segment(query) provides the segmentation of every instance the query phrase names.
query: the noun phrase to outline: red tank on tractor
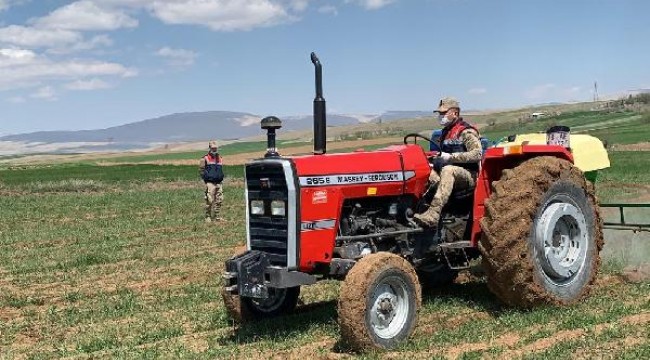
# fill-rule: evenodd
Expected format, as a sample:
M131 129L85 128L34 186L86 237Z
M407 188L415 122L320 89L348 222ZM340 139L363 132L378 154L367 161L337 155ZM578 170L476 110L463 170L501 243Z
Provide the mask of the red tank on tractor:
M490 148L485 151L474 190L454 193L443 210L438 227L434 230L421 228L412 219L413 214L426 210L432 193L427 184L434 153L425 152L416 142L418 134L406 135L404 143L375 151L334 154L326 154L326 124L325 101L322 96L321 63L312 52L312 60L316 70L316 97L314 101L314 155L281 158L275 148L275 131L281 127L280 119L269 117L262 120L262 128L268 130L268 149L265 157L247 164L245 169L247 248L227 261L223 296L229 314L237 321L242 322L275 316L292 311L296 307L301 287L326 279L342 279L338 307L338 319L343 339L352 349L392 348L409 338L417 324L417 311L421 304L421 287L442 285L453 281L460 270L468 268L473 259L482 258L489 288L499 299L512 306L531 307L541 304L572 304L587 295L599 268L599 252L603 244L602 225L592 185L573 163L572 151L560 145L517 145Z

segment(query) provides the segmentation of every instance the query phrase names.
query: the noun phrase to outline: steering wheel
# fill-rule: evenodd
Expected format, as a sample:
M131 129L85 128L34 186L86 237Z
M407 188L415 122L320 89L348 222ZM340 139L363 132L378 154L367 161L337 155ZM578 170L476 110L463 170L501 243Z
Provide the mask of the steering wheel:
M425 140L430 143L434 143L430 139L417 133L410 133L406 135L403 140L404 144L409 144L408 140L409 138L413 138L413 143L416 144L417 144L417 138L420 138Z

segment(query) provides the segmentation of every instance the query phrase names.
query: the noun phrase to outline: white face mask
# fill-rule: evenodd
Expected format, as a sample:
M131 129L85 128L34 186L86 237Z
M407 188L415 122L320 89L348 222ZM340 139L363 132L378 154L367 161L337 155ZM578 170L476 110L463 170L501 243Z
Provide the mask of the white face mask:
M442 116L443 115L439 115L438 117L440 125L443 126L447 126L451 121L446 115Z

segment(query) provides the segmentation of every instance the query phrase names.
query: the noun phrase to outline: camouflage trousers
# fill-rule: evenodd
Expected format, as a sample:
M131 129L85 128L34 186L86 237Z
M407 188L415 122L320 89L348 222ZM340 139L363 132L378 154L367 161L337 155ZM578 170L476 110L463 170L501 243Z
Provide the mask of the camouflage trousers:
M206 182L205 195L205 215L206 219L220 219L220 214L221 208L223 201L223 188L222 184L218 184L209 182Z
M429 227L436 227L440 218L440 214L442 209L449 199L453 190L459 191L471 188L475 186L475 181L470 171L458 166L448 165L442 168L440 174L432 170L429 178L430 186L439 185L429 207L424 213L415 215L415 218Z

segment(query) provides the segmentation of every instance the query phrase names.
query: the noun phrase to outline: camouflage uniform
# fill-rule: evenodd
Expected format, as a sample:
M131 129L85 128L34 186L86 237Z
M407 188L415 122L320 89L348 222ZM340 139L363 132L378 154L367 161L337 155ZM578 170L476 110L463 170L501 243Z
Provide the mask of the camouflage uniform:
M482 146L478 132L474 128L470 127L461 131L457 139L450 140L458 140L464 147L466 151L450 153L451 157L441 169L439 175L433 168L430 174L429 179L430 186L437 186L436 192L432 200L429 208L424 213L415 215L415 219L420 223L429 227L436 227L439 221L442 209L449 199L453 190L460 191L475 187L475 179L477 166L480 162L482 158ZM452 127L464 121L460 118L449 126ZM443 103L441 100L441 107Z
M439 174L433 169L429 177L430 186L439 185L428 209L425 213L415 215L418 220L430 227L435 227L439 221L441 210L447 202L453 190L459 191L475 187L475 179L472 173L468 170L462 167L453 165L445 165ZM468 152L458 153L453 153L450 163L461 163L480 162L482 155L482 148L478 134L474 130L468 129L461 134L461 139L467 148Z
M206 220L210 219L217 220L221 220L220 216L222 204L224 199L223 192L223 185L209 182L206 182L205 195L205 214Z
M199 167L199 173L205 184L205 218L206 222L214 220L215 221L221 220L220 214L223 201L223 187L221 183L223 179L222 162L221 156L217 154L215 155L208 153L200 160ZM210 142L210 147L216 149L216 142Z

